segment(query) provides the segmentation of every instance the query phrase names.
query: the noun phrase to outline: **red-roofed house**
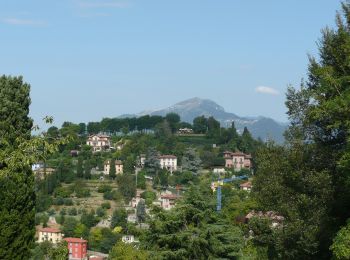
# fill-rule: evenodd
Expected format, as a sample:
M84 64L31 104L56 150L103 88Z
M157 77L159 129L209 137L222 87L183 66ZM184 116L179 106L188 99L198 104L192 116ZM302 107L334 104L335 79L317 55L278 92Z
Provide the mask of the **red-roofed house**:
M161 207L166 210L169 210L175 206L175 202L179 197L178 195L172 194L162 194L160 198L161 203Z
M58 243L62 241L63 236L62 232L58 229L54 228L52 228L46 227L48 228L43 228L39 229L39 237L38 242L41 243L45 241L48 241L54 244Z
M240 184L240 189L243 190L247 191L251 191L252 187L252 183L249 181L247 182L243 182L245 183Z
M68 244L69 255L69 259L74 260L83 260L87 259L87 241L83 239L70 237L64 239Z
M243 169L251 169L251 162L252 156L249 154L245 154L241 152L234 152L226 151L225 153L224 151L225 167L230 168L234 168L235 171L239 171Z

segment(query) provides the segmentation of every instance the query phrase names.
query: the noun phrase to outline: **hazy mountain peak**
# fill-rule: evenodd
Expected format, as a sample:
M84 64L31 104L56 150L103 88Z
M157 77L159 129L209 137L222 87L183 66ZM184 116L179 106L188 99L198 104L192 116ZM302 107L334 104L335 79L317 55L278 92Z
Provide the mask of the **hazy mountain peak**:
M164 116L169 113L176 113L180 116L182 121L192 123L194 118L200 116L213 117L220 122L222 127L230 127L233 121L237 130L241 133L246 126L255 138L259 137L263 139L272 138L278 142L284 142L283 133L287 125L281 124L270 118L261 116L255 117L240 117L233 113L226 112L224 108L213 101L208 99L202 99L198 97L194 97L177 103L167 108L159 110L146 110L138 114L137 116L142 116L147 114Z

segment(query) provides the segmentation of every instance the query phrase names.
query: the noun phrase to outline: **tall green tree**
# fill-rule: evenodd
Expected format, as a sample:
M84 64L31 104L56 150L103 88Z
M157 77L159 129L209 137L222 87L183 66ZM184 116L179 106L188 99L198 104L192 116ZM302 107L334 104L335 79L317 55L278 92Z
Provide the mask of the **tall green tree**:
M113 180L114 178L115 180L116 174L115 159L111 159L110 162L109 178Z
M187 148L182 158L182 169L188 171L189 171L195 174L197 173L200 167L201 163L201 161L195 149L190 147L191 148Z
M5 156L16 151L23 141L30 139L30 133L33 122L29 117L29 106L31 102L29 95L30 91L30 85L23 82L22 77L0 76L0 150L5 153L0 154L0 199L1 203L0 212L0 259L25 259L29 257L29 249L33 241L35 232L34 225L35 205L34 182L34 177L29 164L20 164L20 162L12 168L5 160Z
M325 28L322 32L322 37L319 42L319 57L310 57L307 81L302 83L300 89L296 90L290 87L287 92L287 102L288 114L291 124L285 135L289 145L285 148L279 148L272 145L260 152L257 161L258 169L254 186L258 203L267 210L276 210L286 218L281 232L276 232L276 239L273 245L279 255L286 259L331 259L331 253L329 249L337 232L350 216L350 178L349 174L350 166L350 119L349 115L350 107L350 89L349 85L350 73L350 2L346 1L342 5L343 15L337 14L336 29Z

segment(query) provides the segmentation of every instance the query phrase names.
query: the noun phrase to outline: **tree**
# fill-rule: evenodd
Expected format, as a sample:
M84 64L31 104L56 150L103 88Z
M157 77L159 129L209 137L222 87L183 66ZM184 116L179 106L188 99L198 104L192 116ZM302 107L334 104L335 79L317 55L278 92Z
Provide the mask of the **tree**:
M154 147L150 147L148 150L145 162L145 168L148 174L155 176L158 170L160 169L159 156L158 152Z
M92 167L90 163L90 161L86 160L84 164L84 178L86 179L90 179L91 177L91 171Z
M123 175L118 175L117 180L118 185L120 193L123 195L125 201L128 202L135 196L136 192L136 190L135 177L129 174L121 174Z
M204 117L206 116L199 116L201 117L196 117L193 121L193 131L196 133L201 134L205 134L207 131L208 127L208 123L207 118Z
M188 171L189 171L195 174L197 173L201 164L201 161L199 157L194 148L187 148L182 158L182 169Z
M110 163L109 178L111 178L113 180L115 179L116 175L115 161L113 158L111 161L110 159Z
M83 160L80 156L78 159L77 166L77 177L79 178L83 178L84 176L83 164Z
M149 256L147 252L140 249L135 249L132 245L123 243L124 242L118 242L112 249L109 253L109 255L108 259L111 260L121 260L128 259L141 260L145 260L149 259Z
M210 189L205 183L205 189L201 186L191 186L184 196L183 201L179 202L174 209L167 211L152 212L153 217L150 222L150 227L145 236L141 241L141 247L147 249L150 253L152 259L234 259L239 256L241 250L244 242L242 233L238 227L227 223L225 219L220 219L218 214L214 211L215 200Z
M277 254L286 259L331 259L331 253L329 249L337 232L346 222L350 215L350 178L349 174L350 166L350 124L349 113L350 90L349 86L350 66L349 62L350 52L350 1L342 3L343 11L343 17L338 13L336 23L337 29L326 28L322 32L322 37L319 43L319 58L310 57L308 72L308 81L302 82L300 90L288 87L286 105L288 109L288 115L291 123L286 133L287 147L283 148L270 145L257 156L257 170L254 188L259 206L267 210L275 210L286 218L281 232L277 232L274 243ZM333 251L337 247L331 247Z
M350 259L350 222L348 222L346 226L345 226L339 230L336 236L333 240L333 243L330 248L332 250L334 259Z
M89 234L89 230L84 224L80 223L78 224L77 224L74 230L74 237L80 237L78 238L83 237L81 238L87 239Z
M145 200L143 199L141 199L137 205L136 212L137 219L139 223L141 223L145 221L146 219L146 215Z
M176 132L177 128L178 130L178 125L180 122L180 116L178 114L174 113L168 113L167 115L166 113L165 120L168 122L171 129L172 133Z
M78 225L78 221L75 218L71 217L67 217L64 222L62 230L66 237L73 237L74 235L74 231L77 225Z
M0 154L0 199L1 203L0 212L0 259L25 259L29 254L29 249L33 241L35 232L34 223L35 210L34 177L29 164L19 162L12 167L6 160L10 155L16 152L21 143L30 138L30 133L33 122L28 116L29 112L30 99L29 95L30 89L30 85L23 82L22 77L0 76L0 83L0 149L2 152Z
M125 209L124 208L120 208L113 211L113 213L111 221L111 229L113 229L117 226L119 226L123 228L125 228L127 224L127 213Z
M69 254L67 243L65 240L57 245L57 247L51 247L48 253L48 257L49 259L60 260L64 260L68 259L68 252Z

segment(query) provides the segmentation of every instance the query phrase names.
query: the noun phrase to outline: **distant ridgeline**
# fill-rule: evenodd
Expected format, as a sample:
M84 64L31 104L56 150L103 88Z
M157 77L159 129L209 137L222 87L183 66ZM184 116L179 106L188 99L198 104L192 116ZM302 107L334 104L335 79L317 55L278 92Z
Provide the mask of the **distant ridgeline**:
M239 134L243 134L244 125L242 129L238 128L234 121L229 124L227 123L223 126L222 122L218 121L213 117L199 116L193 119L192 123L182 121L179 115L175 113L169 113L164 116L156 115L148 115L128 117L104 118L99 122L92 122L75 124L70 122L64 122L60 131L71 131L83 135L88 135L100 133L103 133L111 135L120 135L138 133L153 133L160 125L165 123L165 128L167 128L173 133L183 133L178 129L189 129L194 134L207 134L216 129L225 128L229 128L233 125ZM278 142L283 142L283 139L277 134L272 133L267 137L265 133L260 135L254 134L256 131L256 126L247 126L254 138L260 138L265 140L269 138L273 139ZM58 131L57 127L51 127L48 131ZM237 124L242 127L240 123Z

